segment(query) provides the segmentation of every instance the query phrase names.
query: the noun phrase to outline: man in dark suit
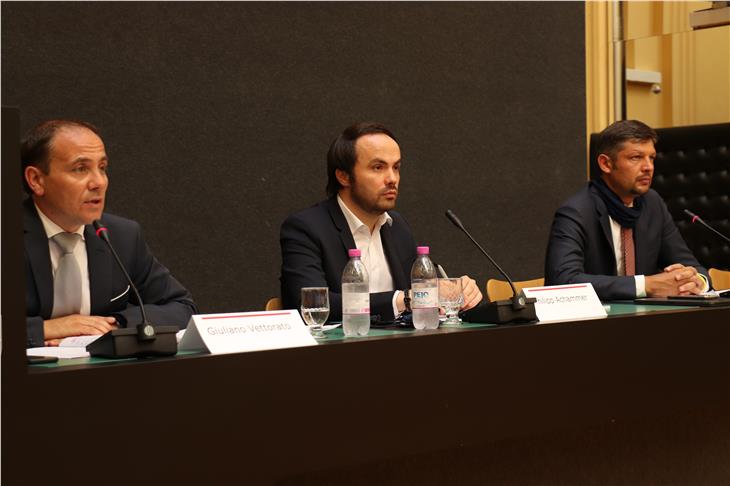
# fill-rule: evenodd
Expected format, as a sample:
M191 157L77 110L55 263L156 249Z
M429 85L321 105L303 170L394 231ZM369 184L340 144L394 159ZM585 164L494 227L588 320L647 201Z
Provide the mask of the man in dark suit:
M710 288L707 274L687 247L660 196L650 188L654 168L656 132L638 120L617 121L599 134L597 159L600 175L561 206L556 212L547 249L545 270L546 284L552 285L590 282L602 300L633 299L637 297L697 294Z
M139 225L133 221L103 213L108 179L107 175L108 161L103 142L96 128L84 122L65 120L51 120L39 124L28 133L20 145L25 187L31 197L24 202L27 338L27 347L59 344L60 339L71 336L102 334L120 326L135 325L141 321L140 311L127 282L109 250L96 234L91 224L96 219L108 228L111 239L126 269L139 291L152 324L185 326L196 309L189 293L153 256L143 239Z
M383 126L375 123L357 123L347 128L333 141L328 153L328 199L288 217L281 226L280 240L282 252L281 291L284 308L299 308L301 287L330 287L330 320L340 320L342 312L341 276L348 259L348 249L360 248L370 278L370 302L371 314L380 316L380 320L389 321L406 310L405 291L410 288L410 269L416 257L416 245L410 228L402 216L394 210L399 188L401 157L399 145L391 132ZM481 300L482 295L474 280L464 275L462 281L464 288L465 310L474 306Z

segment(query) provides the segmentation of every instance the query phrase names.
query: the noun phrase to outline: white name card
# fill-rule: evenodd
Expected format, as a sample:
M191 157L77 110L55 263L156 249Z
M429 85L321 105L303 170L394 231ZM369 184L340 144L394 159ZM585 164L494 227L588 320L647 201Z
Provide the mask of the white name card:
M598 318L605 318L607 314L590 282L583 284L574 284L551 286L524 288L525 295L536 299L535 309L540 323L549 322Z
M296 310L282 310L276 311L221 314L193 315L179 346L179 350L206 350L212 354L236 353L274 349L316 345L316 341Z

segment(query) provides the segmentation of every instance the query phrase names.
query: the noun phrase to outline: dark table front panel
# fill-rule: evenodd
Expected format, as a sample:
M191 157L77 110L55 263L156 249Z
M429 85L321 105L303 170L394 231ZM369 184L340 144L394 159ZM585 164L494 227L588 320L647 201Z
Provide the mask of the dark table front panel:
M30 370L12 392L4 390L3 407L9 399L18 422L3 422L3 476L7 484L34 483L73 484L125 483L226 484L321 481L358 482L356 473L326 477L326 471L380 470L376 481L425 483L450 478L450 463L432 459L464 452L465 457L491 444L506 443L514 449L554 441L558 432L562 446L594 433L598 441L610 423L632 424L624 445L611 446L631 449L633 441L646 441L657 435L656 420L691 416L695 427L728 437L728 422L718 410L730 410L730 309L687 309L586 321L427 334L395 339L373 339L323 346L221 356L184 356L176 359L51 370ZM492 479L526 478L516 454L491 467ZM458 477L464 481L483 479L476 460L463 463ZM600 471L638 470L647 458L635 457L636 464L623 463L610 467L599 459ZM703 467L703 478L716 478L723 472ZM47 447L37 447L37 437L51 438ZM661 464L656 468L689 467L679 463ZM560 470L550 476L560 484ZM566 468L579 466L562 458ZM397 474L409 470L407 479Z

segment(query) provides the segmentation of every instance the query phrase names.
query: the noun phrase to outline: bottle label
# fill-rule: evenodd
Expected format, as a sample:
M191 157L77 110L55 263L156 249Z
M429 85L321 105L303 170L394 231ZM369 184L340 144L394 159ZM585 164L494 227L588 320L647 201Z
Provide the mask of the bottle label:
M430 308L438 308L438 286L414 286L411 290L411 308L423 309Z
M343 293L342 298L343 314L370 314L370 301L368 293Z

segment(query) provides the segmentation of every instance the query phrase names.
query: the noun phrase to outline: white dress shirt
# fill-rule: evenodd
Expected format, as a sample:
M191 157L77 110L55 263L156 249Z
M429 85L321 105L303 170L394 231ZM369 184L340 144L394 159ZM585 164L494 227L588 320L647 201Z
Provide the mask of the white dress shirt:
M81 276L81 307L80 314L85 315L90 315L90 291L88 267L88 260L85 242L84 231L84 226L82 226L75 232L81 236L81 240L75 247L73 253L78 263ZM65 231L46 216L36 204L37 210L47 236L50 254L52 269L52 273L54 280L62 252L61 248L57 244L53 242L52 238L57 234ZM60 317L54 315L53 318Z
M383 248L380 230L384 224L392 225L392 218L386 211L379 217L372 232L347 206L338 194L337 201L347 222L356 246L361 252L361 260L367 269L369 277L369 289L370 293L386 292L395 290L392 275ZM397 291L393 296L392 304L394 315L398 315L396 303L397 297Z
M617 274L619 276L624 276L624 266L623 247L621 235L621 225L609 216L610 225L616 262ZM639 298L646 297L645 279L645 275L635 275L636 291L636 297ZM703 281L703 292L707 292L709 290L708 279L703 275L698 273Z

